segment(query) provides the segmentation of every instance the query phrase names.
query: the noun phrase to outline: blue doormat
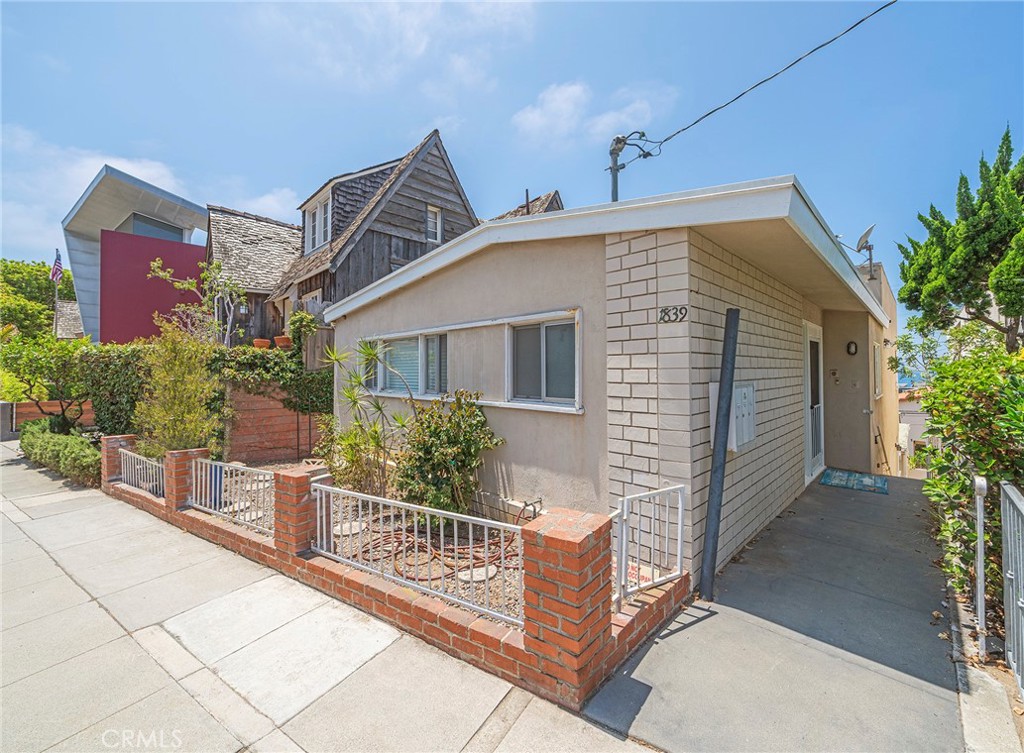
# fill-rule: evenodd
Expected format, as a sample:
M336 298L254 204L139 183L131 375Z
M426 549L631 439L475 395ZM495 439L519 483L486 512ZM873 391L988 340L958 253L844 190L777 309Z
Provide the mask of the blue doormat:
M884 476L827 468L820 478L819 483L823 485L888 495L888 479Z

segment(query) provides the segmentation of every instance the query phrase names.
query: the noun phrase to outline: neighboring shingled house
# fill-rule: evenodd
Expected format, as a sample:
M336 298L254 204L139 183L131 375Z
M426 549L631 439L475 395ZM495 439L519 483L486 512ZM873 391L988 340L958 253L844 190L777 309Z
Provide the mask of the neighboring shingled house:
M525 202L515 208L496 217L492 218L492 221L502 220L511 218L563 210L564 206L558 190L554 190L529 201L529 211Z
M402 158L331 178L302 203L302 256L289 267L268 296L285 319L297 308L319 311L329 303L341 300L478 225L476 217L445 150L437 129Z
M236 321L244 332L243 339L248 340L257 337L270 337L284 333L284 320L275 308L267 303L268 294L279 282L283 275L302 254L302 227L246 212L208 204L209 219L207 247L207 259L221 262L225 274L244 288L247 294L247 301L236 313Z
M58 340L70 340L84 337L84 329L80 310L78 302L74 300L56 300L54 333Z

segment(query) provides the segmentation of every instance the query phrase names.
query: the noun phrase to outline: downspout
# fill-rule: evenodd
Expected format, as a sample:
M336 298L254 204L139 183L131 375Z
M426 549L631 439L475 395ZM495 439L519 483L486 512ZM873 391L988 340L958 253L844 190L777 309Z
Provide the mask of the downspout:
M712 462L702 558L700 584L701 597L707 601L714 601L714 582L718 549L731 412L740 310L735 308L727 309L716 413L716 424L713 439Z

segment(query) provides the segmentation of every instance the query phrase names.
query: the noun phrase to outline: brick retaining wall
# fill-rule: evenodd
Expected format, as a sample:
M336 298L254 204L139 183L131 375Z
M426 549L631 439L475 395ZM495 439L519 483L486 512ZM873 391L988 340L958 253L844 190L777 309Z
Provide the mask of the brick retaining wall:
M300 470L275 472L275 537L270 537L187 507L192 458L206 455L206 450L169 451L165 457L165 499L121 484L118 448L133 446L133 436L111 436L102 439L102 487L105 492L205 539L272 568L395 625L454 656L575 711L643 641L674 615L690 594L690 575L643 593L614 615L611 594L611 521L609 516L557 508L523 526L524 625L521 629L480 616L448 602L311 552L309 548L315 529L315 503L308 474Z
M284 407L282 401L285 393L278 391L271 396L251 394L242 389L234 388L228 392L228 399L234 414L226 426L225 445L225 459L232 462L236 461L253 464L292 460L297 461L310 456L313 447L319 439L315 416L299 414Z
M13 419L14 429L18 430L24 422L49 417L30 401L13 403L14 408ZM96 423L91 401L86 400L83 404L83 413L78 425L84 427L92 427ZM55 413L60 413L60 401L41 401L40 405L46 410Z

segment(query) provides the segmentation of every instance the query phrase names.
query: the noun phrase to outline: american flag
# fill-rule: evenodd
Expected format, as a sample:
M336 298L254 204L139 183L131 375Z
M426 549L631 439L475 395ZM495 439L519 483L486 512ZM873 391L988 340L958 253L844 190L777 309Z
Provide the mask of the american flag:
M56 251L56 257L50 273L50 280L59 285L63 275L63 270L59 248Z

